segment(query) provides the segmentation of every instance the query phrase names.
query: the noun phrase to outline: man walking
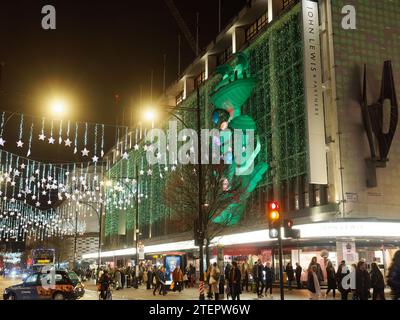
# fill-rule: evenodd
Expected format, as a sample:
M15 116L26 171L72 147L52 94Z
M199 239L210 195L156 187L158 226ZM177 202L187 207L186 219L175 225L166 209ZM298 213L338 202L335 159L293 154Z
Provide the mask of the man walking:
M272 292L273 283L274 279L274 272L271 266L271 262L267 262L265 269L265 296L268 297L268 289L269 291L269 295L271 299L273 299Z
M302 272L302 268L298 262L296 263L295 276L296 274L297 289L302 289L301 278Z
M232 268L230 272L229 283L230 283L232 300L240 300L241 280L241 273L237 265L238 264L235 260L232 264Z

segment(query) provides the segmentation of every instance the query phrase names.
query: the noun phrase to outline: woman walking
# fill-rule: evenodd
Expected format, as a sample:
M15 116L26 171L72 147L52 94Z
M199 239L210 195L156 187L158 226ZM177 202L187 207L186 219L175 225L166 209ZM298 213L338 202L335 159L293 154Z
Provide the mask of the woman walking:
M371 266L371 271L370 275L371 281L371 287L373 290L373 300L385 300L385 295L384 291L385 287L384 278L381 271L380 271L378 266L376 263L372 263Z
M336 288L337 290L336 283L336 277L335 270L331 261L328 261L327 268L326 267L327 276L328 288L326 294L326 298L332 289L333 292L333 297L335 300L336 296Z
M356 272L356 289L354 292L353 299L356 300L368 300L370 293L370 289L371 285L370 276L367 270L366 269L366 264L364 261L360 261L357 265Z
M309 271L308 272L308 277L307 286L310 293L310 300L319 300L320 295L321 293L319 280L317 274L318 270L316 265L312 265Z

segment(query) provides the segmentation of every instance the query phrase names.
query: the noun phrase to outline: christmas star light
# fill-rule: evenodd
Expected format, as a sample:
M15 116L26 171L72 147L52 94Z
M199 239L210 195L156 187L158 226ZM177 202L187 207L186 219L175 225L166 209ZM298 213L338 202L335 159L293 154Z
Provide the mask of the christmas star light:
M90 151L86 149L88 148L85 147L82 151L81 149L82 155L83 156L88 156Z

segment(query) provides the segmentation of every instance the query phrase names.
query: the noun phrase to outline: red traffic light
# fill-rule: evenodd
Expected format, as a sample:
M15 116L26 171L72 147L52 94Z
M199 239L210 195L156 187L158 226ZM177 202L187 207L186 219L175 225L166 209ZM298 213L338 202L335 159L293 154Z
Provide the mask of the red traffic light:
M293 220L287 220L285 221L286 227L291 229L294 225L294 224Z
M279 210L280 209L279 204L277 201L274 201L270 202L269 206L270 210L275 211L275 210Z

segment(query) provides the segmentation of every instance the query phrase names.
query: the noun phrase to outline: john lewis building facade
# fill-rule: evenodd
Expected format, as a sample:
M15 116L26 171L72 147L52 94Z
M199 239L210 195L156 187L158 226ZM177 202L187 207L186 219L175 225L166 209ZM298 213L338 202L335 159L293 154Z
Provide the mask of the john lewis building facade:
M182 79L170 87L160 104L174 105L178 102L181 107L196 107L195 87L200 86L203 127L210 127L211 115L210 93L218 78L214 71L217 65L230 61L234 52L243 51L249 56L251 73L257 80L257 86L242 111L255 119L262 143L261 160L267 162L271 167L261 184L253 193L244 217L238 225L228 229L212 243L238 248L242 246L261 249L274 246L267 236L264 206L268 200L279 199L286 216L293 218L302 231L302 238L296 246L339 251L340 241L356 243L362 247L381 248L382 242L385 246L396 248L400 239L400 197L396 194L400 184L400 152L399 131L395 132L388 159L372 159L362 106L364 65L367 65L367 98L370 106L379 99L384 61L390 60L393 68L393 80L396 91L400 93L400 3L395 1L339 0L301 1L273 0L253 0L197 59L187 68ZM152 176L144 176L142 181L146 195L139 205L141 241L145 243L148 253L158 253L171 248L160 246L175 243L174 249L193 251L193 232L182 228L172 212L162 204L162 191L166 183L155 167ZM129 256L135 251L113 252L118 249L134 247L135 210L124 212L106 212L106 238L110 252L103 253L105 257ZM343 20L347 21L350 13L342 9L349 4L355 9L356 29L343 29ZM114 178L118 178L121 162L117 162L111 171ZM182 113L186 121L194 121L190 114ZM293 247L292 242L287 241L288 249Z

